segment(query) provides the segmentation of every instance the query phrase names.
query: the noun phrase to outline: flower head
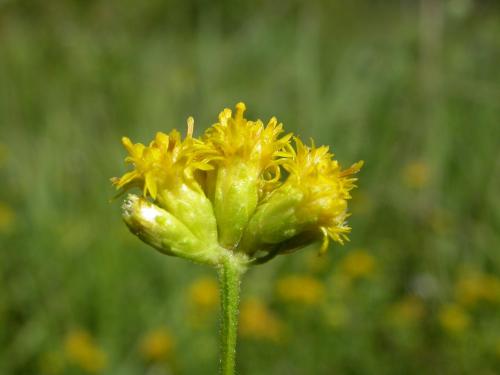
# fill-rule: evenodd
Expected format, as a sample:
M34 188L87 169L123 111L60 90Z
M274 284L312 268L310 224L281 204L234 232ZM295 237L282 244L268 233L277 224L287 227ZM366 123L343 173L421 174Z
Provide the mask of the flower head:
M347 239L347 234L350 230L346 223L347 214L347 202L351 197L349 192L355 187L354 183L357 179L350 177L359 171L363 162L356 163L347 169L343 170L326 147L306 146L299 139L295 138L296 150L294 150L291 158L285 159L282 163L283 167L289 174L283 185L271 192L262 202L251 219L245 233L243 240L243 246L272 253L282 253L297 249L307 244L322 239L321 251L326 251L330 238L342 244Z
M342 170L338 162L334 159L327 146L316 147L313 142L311 147L304 145L299 138L295 138L296 148L293 158L286 160L283 166L290 174L287 183L298 187L303 193L301 205L298 211L298 216L309 217L314 217L326 239L329 237L340 243L348 239L346 235L352 229L346 225L345 221L347 217L347 200L351 198L350 191L355 187L354 183L356 179L349 176L358 173L364 163L361 161L354 164L349 168Z
M242 161L255 167L258 172L267 171L274 175L274 180L279 179L280 173L278 160L282 157L289 157L289 141L292 135L288 134L280 138L279 136L284 132L282 124L273 116L265 127L261 120L251 121L244 118L244 112L247 110L245 104L240 102L236 106L235 114L229 109L224 109L219 115L219 122L213 125L205 132L204 139L212 148L215 152L211 159L220 164L225 165Z
M283 125L272 117L265 126L261 120L248 120L244 117L245 105L239 102L234 112L226 108L220 113L218 122L213 125L198 139L193 137L193 119L189 117L187 136L183 139L176 129L168 134L158 133L150 145L134 144L125 136L122 141L129 154L125 161L133 165L133 170L112 181L122 191L135 187L141 189L143 197L129 196L124 207L124 219L131 230L146 242L164 253L215 265L227 254L238 254L249 262L262 263L276 255L292 251L317 241L322 241L321 250L326 250L330 239L343 244L351 228L345 223L348 216L347 204L356 179L352 176L360 170L362 162L355 163L349 168L343 170L326 146L305 145L300 139L289 134L284 135Z
M156 199L159 191L170 188L176 184L185 183L193 185L195 189L200 189L194 177L195 170L208 170L214 168L206 161L197 157L203 150L203 143L192 137L194 124L194 119L189 117L187 136L183 141L179 132L175 129L168 134L157 132L154 140L147 146L140 143L134 143L127 137L122 137L122 142L130 156L125 157L126 162L133 165L134 169L121 177L111 179L117 188L141 187L144 195ZM205 155L211 152L205 150Z
M125 136L122 141L129 154L124 160L135 168L118 179L113 177L112 181L118 189L126 190L133 187L141 188L144 198L154 199L154 204L144 199L129 195L124 206L123 217L129 228L143 240L164 253L181 256L188 254L188 258L196 261L214 263L203 255L207 248L211 251L217 247L217 228L212 206L203 189L203 180L196 174L214 168L205 157L209 154L203 142L192 137L194 120L189 117L187 136L183 141L178 131L174 130L168 134L158 132L155 138L147 147L140 143L134 144ZM178 247L172 248L172 238Z
M283 126L273 117L265 127L261 120L251 121L244 118L245 107L244 103L238 103L234 114L230 109L224 109L219 115L219 122L215 124L206 131L203 139L211 151L205 150L205 158L210 159L215 167L213 173L208 173L208 179L211 183L213 191L211 193L218 225L220 243L227 248L236 248L240 241L244 230L262 195L280 184L281 171L280 164L283 158L290 157L289 144L291 134L279 137L283 130Z

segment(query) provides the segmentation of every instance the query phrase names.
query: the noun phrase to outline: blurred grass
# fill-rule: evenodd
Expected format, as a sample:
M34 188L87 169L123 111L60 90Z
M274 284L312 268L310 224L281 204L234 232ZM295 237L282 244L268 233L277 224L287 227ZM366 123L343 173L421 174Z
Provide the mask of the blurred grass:
M190 299L190 286L201 277L213 276L210 270L156 254L129 234L119 218L119 202L108 203L114 193L107 179L123 173L121 135L146 143L157 130L183 129L187 116L194 115L198 134L214 121L219 110L242 100L247 103L249 117L268 118L275 114L289 130L331 146L343 164L367 160L353 202L352 241L344 247L333 246L327 257L316 261L313 248L249 271L243 292L248 308L248 332L240 341L240 374L423 374L495 374L500 365L500 325L498 279L500 268L500 125L500 9L495 2L462 0L380 1L241 2L169 1L4 1L0 2L0 240L0 374L75 374L95 371L110 374L176 374L215 373L217 365L217 309L204 310ZM313 304L280 295L279 288L290 277L318 280L324 293L311 289ZM351 254L368 254L374 266L363 272L364 257L348 260ZM156 348L156 357L143 347Z

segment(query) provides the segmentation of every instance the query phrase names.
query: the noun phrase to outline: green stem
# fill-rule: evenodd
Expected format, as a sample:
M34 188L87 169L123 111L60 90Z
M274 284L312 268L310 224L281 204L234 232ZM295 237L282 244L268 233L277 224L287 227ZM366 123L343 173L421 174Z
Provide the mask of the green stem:
M221 321L220 344L221 355L220 366L220 373L223 375L235 375L235 362L238 322L238 312L240 288L241 277L245 271L245 267L241 263L236 256L229 254L223 259L222 263L219 267L219 280L221 299Z

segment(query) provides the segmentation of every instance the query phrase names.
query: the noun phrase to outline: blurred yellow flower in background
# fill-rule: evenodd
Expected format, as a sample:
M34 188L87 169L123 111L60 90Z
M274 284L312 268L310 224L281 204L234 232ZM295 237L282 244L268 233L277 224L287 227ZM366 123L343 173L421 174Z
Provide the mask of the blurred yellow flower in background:
M353 280L367 277L371 276L374 272L376 268L376 263L374 257L366 251L361 249L350 251L345 257L344 257L340 264L340 269L343 274L349 278Z
M311 276L305 275L292 275L281 278L277 281L276 288L277 295L282 301L307 305L316 305L324 301L325 293L325 286L321 281Z
M14 225L15 219L15 213L10 206L9 207L6 203L0 202L0 233L7 233L11 231Z
M473 306L482 301L493 303L500 301L500 279L492 275L476 273L469 273L459 278L455 286L455 294L458 301L465 306Z
M105 369L107 361L107 356L100 347L96 344L94 340L88 332L81 330L76 330L69 333L64 343L65 352L68 361L88 373L99 373Z
M390 321L397 324L411 324L421 320L425 314L425 307L421 299L415 296L409 295L404 297L399 301L391 305L388 312Z
M422 161L412 161L406 165L403 169L402 174L403 181L407 187L415 189L419 189L423 188L428 184L430 177L430 172L427 164Z
M451 303L453 304L447 304L441 307L438 314L439 321L443 329L449 332L458 334L463 332L469 327L470 323L470 318L466 311L459 305Z
M253 298L242 301L240 311L240 322L239 331L242 337L273 341L278 342L283 336L284 326L282 322L269 308L264 302L256 298Z
M193 283L189 286L187 295L188 299L189 317L189 323L192 324L193 328L203 328L207 326L207 323L211 322L210 318L213 317L216 310L219 305L219 292L217 280L213 277L204 276L193 281Z
M189 288L189 299L192 306L198 310L202 310L206 311L213 310L218 306L219 302L219 293L218 284L216 279L212 277L201 277L192 283Z
M158 328L149 332L142 338L139 346L139 350L141 355L144 360L154 362L159 362L168 359L171 355L175 346L173 337L168 330L162 327L163 328Z

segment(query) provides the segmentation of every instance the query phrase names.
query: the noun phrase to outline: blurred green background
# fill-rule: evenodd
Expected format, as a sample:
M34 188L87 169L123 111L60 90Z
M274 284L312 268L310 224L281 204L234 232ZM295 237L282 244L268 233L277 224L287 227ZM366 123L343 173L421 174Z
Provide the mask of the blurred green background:
M500 6L497 1L450 0L252 1L157 0L143 1L29 1L1 0L0 13L0 374L215 374L217 370L217 294L214 271L154 252L128 232L120 217L120 201L109 202L114 193L108 179L125 172L120 136L127 135L135 141L148 142L158 130L184 129L187 116L194 115L198 134L215 121L220 110L245 100L248 118L278 117L290 131L330 146L344 166L360 159L366 160L351 206L352 241L344 246L333 245L326 257L318 258L313 247L250 270L244 280L238 362L239 374L499 374L500 364Z

